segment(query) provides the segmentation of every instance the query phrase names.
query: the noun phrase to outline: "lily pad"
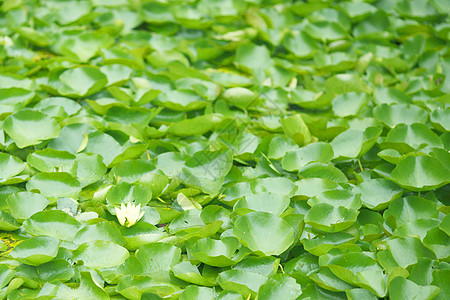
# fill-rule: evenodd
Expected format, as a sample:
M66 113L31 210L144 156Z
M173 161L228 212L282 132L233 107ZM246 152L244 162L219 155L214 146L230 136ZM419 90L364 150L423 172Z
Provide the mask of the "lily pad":
M60 126L54 119L43 113L32 110L22 110L7 117L3 123L3 128L7 134L11 137L19 148L23 148L32 145L36 145L42 142L42 141L58 137L60 130Z
M294 241L294 231L290 225L281 218L266 212L252 212L246 215L241 216L235 221L235 225L233 231L234 235L239 239L252 251L259 255L278 255L285 251Z
M59 244L59 240L53 237L40 236L38 237L34 237L22 242L18 245L10 252L10 256L26 264L36 266L50 261L55 258L58 252Z

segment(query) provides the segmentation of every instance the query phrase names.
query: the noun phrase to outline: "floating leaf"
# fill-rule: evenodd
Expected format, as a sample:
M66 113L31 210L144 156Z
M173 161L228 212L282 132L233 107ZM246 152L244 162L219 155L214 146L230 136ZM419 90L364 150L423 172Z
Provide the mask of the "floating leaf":
M442 170L448 170L446 166L441 163L438 159L430 156L423 155L421 156L409 156L399 162L392 172L390 179L392 180L401 186L411 190L418 191L429 190L434 189L449 183L450 181L450 172L442 172Z
M68 173L64 172L41 172L30 179L27 184L27 190L31 191L36 190L42 194L47 197L76 197L81 190L80 182Z
M7 201L9 207L12 214L16 220L22 221L30 217L35 213L44 210L50 202L47 198L39 194L27 192L19 192L21 193L12 194L8 196Z
M253 212L240 217L235 221L235 225L233 231L234 235L238 238L252 251L259 255L278 255L285 251L294 241L294 232L291 226L281 218L266 212Z
M56 120L41 112L30 110L22 110L7 117L3 123L3 128L7 134L11 137L19 148L23 148L32 145L40 144L42 141L58 137L60 131L60 127Z
M41 236L37 237L34 237L22 242L13 249L10 253L11 257L12 257L26 264L36 266L50 261L58 254L59 243L58 239L52 237Z
M128 251L124 248L110 241L104 241L99 240L87 242L81 245L74 251L73 261L81 260L85 266L95 268L95 269L112 267L118 265L123 264L129 255Z

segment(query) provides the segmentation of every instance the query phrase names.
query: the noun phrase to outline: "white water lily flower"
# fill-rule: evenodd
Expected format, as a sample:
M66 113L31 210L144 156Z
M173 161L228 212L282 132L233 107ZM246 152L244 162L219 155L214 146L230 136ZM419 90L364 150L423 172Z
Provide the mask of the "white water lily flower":
M126 206L122 203L120 208L116 207L115 209L116 215L120 224L123 226L130 227L137 223L143 216L145 212L145 211L140 212L140 204L136 205L135 207L134 203L128 202Z

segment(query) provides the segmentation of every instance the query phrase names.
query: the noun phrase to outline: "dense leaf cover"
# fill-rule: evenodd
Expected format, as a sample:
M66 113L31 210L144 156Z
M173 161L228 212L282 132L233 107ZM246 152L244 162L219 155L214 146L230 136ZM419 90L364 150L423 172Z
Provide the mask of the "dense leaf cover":
M262 299L450 299L450 195L450 97L450 6L447 0L289 1L250 0L80 0L0 0L0 250L0 299Z

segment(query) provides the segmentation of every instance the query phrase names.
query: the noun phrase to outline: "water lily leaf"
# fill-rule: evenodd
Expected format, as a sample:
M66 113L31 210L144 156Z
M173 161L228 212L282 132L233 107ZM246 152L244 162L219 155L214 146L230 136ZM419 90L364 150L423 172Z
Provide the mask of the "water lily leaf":
M59 137L49 141L48 147L52 149L69 152L75 154L79 151L80 147L88 136L86 135L96 130L94 126L87 124L72 124L64 127L61 130Z
M93 32L85 32L75 37L65 40L60 46L61 51L64 55L77 60L81 62L86 62L99 53L100 48L106 48L112 45L114 41L112 37L105 33Z
M316 284L322 288L332 291L337 292L348 290L354 287L350 284L344 281L335 275L334 274L330 269L326 268L323 269L321 269L317 272L313 273L310 277Z
M201 287L193 285L189 285L191 286L186 287L182 294L181 294L179 299L182 300L199 299L203 299L208 300L208 299L212 300L216 299L216 294L214 290L210 288L205 287Z
M106 200L108 204L120 206L121 203L125 204L129 202L135 203L135 205L141 204L141 207L145 205L150 201L152 197L152 193L150 188L142 185L132 185L126 182L122 182L113 187L109 189L106 195Z
M239 239L252 251L259 255L278 255L285 251L294 241L294 231L290 225L281 218L266 212L252 212L246 215L241 216L235 221L235 225L233 231L234 235Z
M94 279L90 272L80 272L80 285L75 289L67 286L63 284L58 286L56 294L56 298L87 299L93 297L100 300L105 300L109 299L109 297L105 290L99 286L99 285Z
M80 182L68 173L64 172L42 172L32 177L28 182L26 186L29 191L37 190L43 195L47 197L77 197L79 192L81 191L81 187Z
M297 188L298 186L295 196L304 198L308 198L320 195L322 192L330 190L336 190L341 187L335 182L325 178L305 178L296 182Z
M181 289L175 285L167 282L159 282L148 276L136 276L126 275L117 285L117 292L129 299L141 299L143 295L151 297L160 297L157 295L167 296L171 295L175 293L180 292Z
M286 35L283 41L284 47L292 53L299 58L309 58L313 56L320 48L319 43L314 40L308 33L304 31L298 32L297 30Z
M352 74L340 74L332 76L325 81L325 87L328 92L338 94L342 94L350 92L357 92L370 93L371 89L367 85L358 75Z
M315 196L311 198L307 201L308 205L313 206L320 203L326 203L332 205L336 207L342 206L348 208L359 209L361 206L361 200L359 195L352 192L348 190L334 190L330 191L325 191L319 195Z
M14 277L16 272L15 271L8 268L9 267L5 265L1 265L3 266L0 266L0 287L3 289Z
M276 275L280 263L280 259L272 256L259 257L253 256L248 256L234 266L233 269L246 271L260 274L266 276Z
M265 46L259 46L251 43L247 43L239 46L236 50L236 55L235 60L237 64L245 70L251 72L258 72L259 70L263 70L267 68L271 63L271 59L269 51Z
M239 214L244 214L253 211L259 211L268 212L276 215L280 215L289 205L289 198L285 196L278 194L264 192L254 195L245 197L237 201L233 208L233 210Z
M129 250L135 250L143 245L159 241L168 235L157 228L157 227L147 222L148 217L150 214L150 207L146 207L143 209L145 212L144 217L135 225L129 228L125 227L121 227L121 233L125 242L125 247ZM157 223L160 221L154 221L153 223ZM158 220L159 220L159 213L158 215ZM153 212L157 213L156 211Z
M101 90L108 82L107 77L99 69L88 66L84 66L62 71L58 71L52 75L50 75L48 85L45 86L51 93L72 98L79 98L91 95Z
M383 123L392 128L401 123L408 125L411 125L415 123L425 123L428 117L428 113L424 110L415 105L403 104L393 104L391 105L383 104L374 108L374 115L377 120Z
M399 124L396 126L388 133L384 142L385 148L391 148L403 153L409 152L427 145L431 147L443 148L442 140L431 130L427 126L419 123L415 123L411 125Z
M201 109L207 106L208 102L202 97L193 91L189 90L183 90L179 90L171 91L160 94L153 102L155 104L160 105L169 109L177 111L191 111Z
M390 268L399 266L405 268L418 262L419 258L426 257L426 258L435 259L435 254L430 250L424 246L418 238L412 237L394 237L385 241L384 243L386 246L387 250L382 251L377 254L378 260L379 262L384 268L389 270Z
M378 178L376 179L366 180L358 185L354 190L355 193L360 193L361 195L362 204L366 207L372 210L383 210L388 207L391 202L402 195L403 191L401 188L391 181L386 179Z
M129 256L129 252L124 248L110 241L102 240L97 240L84 243L77 248L74 252L73 260L76 261L81 260L85 266L96 269L103 268L113 267L124 263Z
M361 253L357 253L349 253L338 255L324 255L319 258L319 264L322 266L327 266L336 276L349 283L363 287L372 291L379 297L384 297L387 291L386 280L386 275L384 275L381 267L374 259Z
M0 210L0 230L7 231L12 231L16 230L20 227L20 223L15 220L9 213L5 212L2 210Z
M220 273L217 279L218 283L224 290L228 290L238 292L243 297L248 297L249 294L256 295L259 290L260 286L267 280L267 277L257 273L249 272L241 270L229 270Z
M57 238L46 236L40 236L38 237L33 237L22 242L18 245L10 252L10 256L15 259L26 264L36 266L50 261L57 256L59 246L59 242Z
M71 265L66 261L62 259L56 259L38 266L39 277L40 277L42 281L49 282L58 281L65 282L71 279L75 274L75 272Z
M350 289L345 291L347 296L349 300L354 300L361 299L374 300L378 299L371 291L364 289L360 288L356 288L354 289Z
M297 115L287 117L281 120L283 130L287 136L291 138L297 145L302 146L308 144L311 140L311 134L307 126L300 115L296 114Z
M439 287L433 286L432 285L428 286L423 286L417 285L413 282L409 280L399 276L399 277L394 278L391 282L389 286L389 295L391 298L406 299L416 298L417 299L432 299L438 295L440 291Z
M301 168L299 172L299 176L303 178L317 178L328 179L332 181L339 182L343 182L348 181L346 177L342 172L342 171L331 164L317 163L310 163Z
M260 286L258 294L258 299L271 299L283 297L281 298L285 299L296 299L301 293L301 286L292 278L284 274L277 274L268 278L266 282Z
M88 142L86 147L84 151L88 153L95 153L100 155L103 159L104 165L109 166L113 161L123 150L121 145L111 136L107 134L96 131L88 134Z
M41 112L30 110L22 110L7 117L3 123L3 129L14 141L19 148L23 148L32 145L37 145L42 141L58 137L60 131L60 127L56 120Z
M375 127L367 127L364 131L349 129L343 132L336 137L330 144L333 148L335 158L353 158L360 157L369 151L373 146L382 132L381 128ZM350 144L353 147L349 147Z
M272 178L268 177L269 178L259 178L251 181L250 184L251 191L255 194L268 192L269 193L277 194L290 197L295 193L296 187L294 183L289 179L280 177L276 177Z
M333 148L330 144L322 142L313 143L299 149L299 150L287 152L282 161L283 168L288 171L297 171L301 169L305 165L311 162L328 163L334 156Z
M25 168L26 167L24 163L18 158L5 153L0 153L0 182L3 183L7 183L7 180L22 172Z
M101 179L107 170L106 166L104 165L102 157L100 155L91 153L82 153L76 155L77 169L76 176L80 183L83 187L96 182Z
M423 241L424 245L433 250L437 258L442 260L446 259L450 256L450 252L448 246L447 246L449 242L450 238L445 232L438 228L433 226L440 221L435 219L434 225L429 219L426 225L429 229L425 236L423 237ZM412 231L416 228L412 228L411 231L412 233L409 235L417 235L417 231ZM421 231L425 231L427 228L424 226L422 226ZM421 238L425 234L421 233Z
M136 257L142 265L144 274L150 274L160 272L168 271L175 265L179 263L181 256L181 252L180 248L168 244L162 243L152 243L141 246L136 252Z
M208 115L204 115L191 119L183 120L179 122L173 124L169 129L169 133L182 137L200 135L204 134L213 129L216 124L218 123L221 118L219 116L211 114L206 114Z
M421 219L436 219L438 215L436 204L432 201L416 196L408 196L403 198L399 198L395 200L390 204L388 209L384 212L383 216L387 223L394 229L402 225Z
M450 116L450 109L438 109L433 111L430 115L430 120L434 127L438 130L442 132L445 132L450 130L450 120L449 122Z
M212 151L204 150L195 153L186 163L182 170L180 177L186 184L199 187L207 194L214 195L218 193L221 187L226 174L231 170L233 151L231 150L226 150Z
M349 92L338 95L333 99L332 103L332 107L335 115L342 117L355 116L369 103L369 98L367 94L363 93Z
M405 224L400 226L394 231L393 236L410 236L419 237L423 242L423 240L427 234L427 232L433 228L437 228L441 222L436 219L418 219ZM439 232L432 232L432 234L435 233L439 234Z
M115 223L109 222L100 222L96 224L87 225L79 230L76 234L73 241L76 244L82 244L88 242L99 240L106 241L110 241L121 246L125 245L125 242L118 227Z
M349 227L356 222L357 217L359 213L356 209L351 208L347 208L343 206L334 206L330 204L326 203L320 203L313 206L308 212L305 216L305 223L309 224L314 228L322 231L329 232L338 232L344 230Z
M226 237L220 240L216 240L209 238L201 239L195 242L192 246L188 248L191 255L195 258L204 263L212 266L221 267L225 267L234 265L248 254L250 252L241 249L237 254L236 252L239 247L239 242L236 238L232 237Z
M316 39L321 40L325 42L328 41L332 41L344 39L348 38L348 34L339 24L335 22L323 21L318 22L310 23L305 26L305 31L311 36Z
M52 210L50 211L44 211L38 212L34 214L29 218L24 221L23 226L27 232L35 236L44 235L55 237L61 240L69 241L73 240L76 233L79 230L80 224L79 222L68 214L62 211L58 210Z
M308 252L317 256L323 255L327 253L338 245L351 244L357 240L357 237L348 233L342 232L338 232L334 233L329 233L323 236L317 236L311 239L307 238L301 239L301 243L302 243L304 247Z
M56 170L71 173L73 170L76 156L68 152L64 151L55 150L50 148L47 148L42 150L36 151L30 154L27 158L27 162L33 167L42 172L51 172Z
M442 172L449 169L437 159L430 156L423 155L421 156L409 156L402 160L397 165L392 171L390 179L392 180L401 186L410 190L417 191L424 191L434 189L449 183L450 181L450 172Z
M201 275L197 267L190 262L188 261L184 261L172 267L172 273L173 271L175 277L179 278L187 282L199 285L206 286L213 286L216 284L211 282Z
M47 198L39 194L27 192L20 192L8 196L7 201L11 213L13 217L17 220L22 221L30 217L35 213L44 210L50 202Z

